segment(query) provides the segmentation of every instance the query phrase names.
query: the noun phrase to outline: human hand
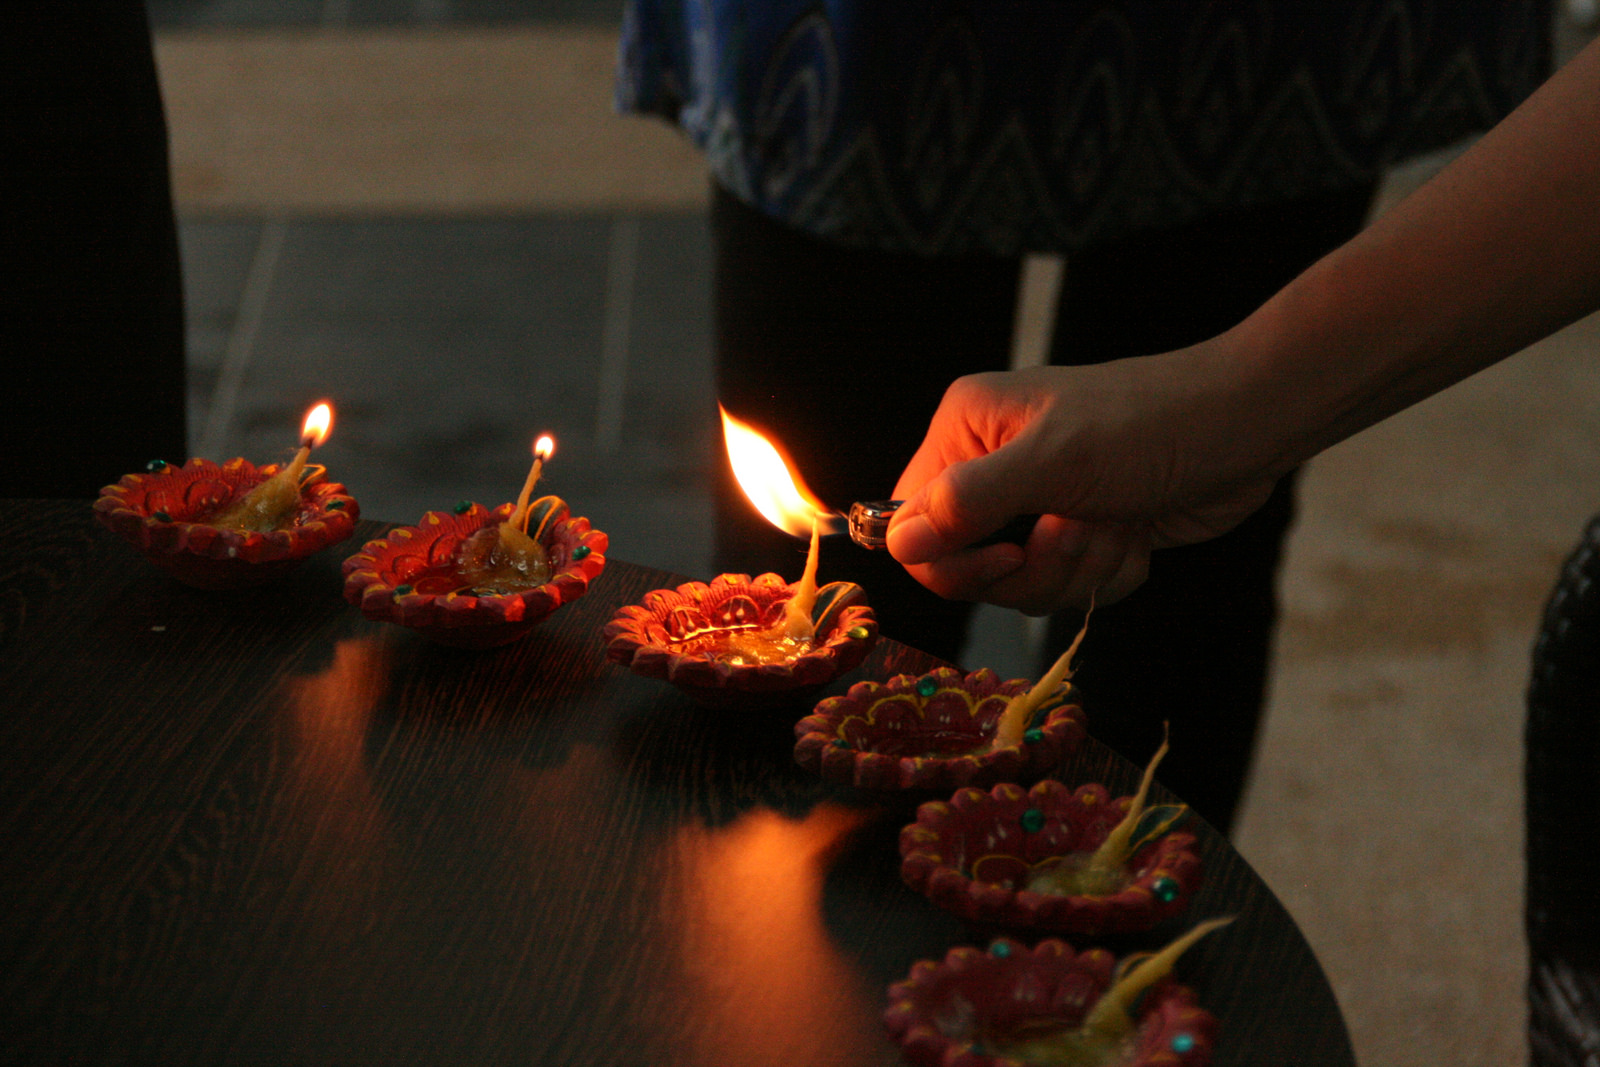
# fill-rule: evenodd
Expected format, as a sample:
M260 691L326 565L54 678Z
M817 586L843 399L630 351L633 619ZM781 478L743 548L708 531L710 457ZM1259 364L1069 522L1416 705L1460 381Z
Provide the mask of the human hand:
M962 377L949 388L921 446L901 477L894 494L906 500L888 530L888 550L924 585L945 597L989 602L1034 614L1120 599L1144 581L1152 548L1209 540L1233 527L1265 501L1276 477L1240 457L1252 454L1227 443L1234 428L1216 374L1216 352L1200 347L1177 353L1077 368L1055 367ZM1003 544L962 550L1018 514L1041 514L1025 546Z

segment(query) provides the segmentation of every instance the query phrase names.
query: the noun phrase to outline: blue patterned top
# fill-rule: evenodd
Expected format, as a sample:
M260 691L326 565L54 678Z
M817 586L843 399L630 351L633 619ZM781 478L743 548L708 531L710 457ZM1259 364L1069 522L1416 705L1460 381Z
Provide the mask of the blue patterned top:
M1068 250L1134 229L1179 223L1217 210L1275 201L1370 181L1387 165L1458 141L1495 123L1550 73L1550 0L1128 0L1117 4L1084 0L878 0L630 0L624 21L617 93L619 109L668 117L704 149L717 180L744 201L799 228L853 244L925 252Z

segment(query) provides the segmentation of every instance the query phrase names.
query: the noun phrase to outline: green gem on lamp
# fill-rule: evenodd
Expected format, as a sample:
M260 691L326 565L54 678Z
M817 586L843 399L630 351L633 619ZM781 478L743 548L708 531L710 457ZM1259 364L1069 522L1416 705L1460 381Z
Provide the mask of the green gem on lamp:
M1177 880L1169 876L1164 876L1155 880L1152 890L1157 899L1164 903L1170 903L1178 897L1181 888Z
M590 546L580 544L572 549L571 556L573 560L581 560L587 557L591 552Z
M916 682L916 690L919 695L925 698L931 697L938 691L939 687L938 681L930 676L925 676Z
M1045 821L1044 813L1040 809L1030 808L1022 813L1019 821L1023 830L1028 833L1036 833L1043 828Z
M473 502L469 500L462 500L453 506L452 512L457 515L463 514L472 508Z

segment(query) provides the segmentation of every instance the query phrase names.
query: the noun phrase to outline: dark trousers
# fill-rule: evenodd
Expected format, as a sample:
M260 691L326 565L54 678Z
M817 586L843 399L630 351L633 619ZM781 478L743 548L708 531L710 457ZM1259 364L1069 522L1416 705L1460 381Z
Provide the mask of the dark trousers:
M964 374L1007 367L1020 266L1012 259L926 257L838 247L779 225L717 189L712 210L719 399L731 413L779 437L816 495L835 508L889 495L951 380ZM1285 479L1266 506L1234 531L1209 543L1156 552L1148 582L1123 602L1098 609L1077 663L1092 734L1140 765L1151 757L1169 721L1173 746L1159 777L1219 829L1228 831L1245 782L1262 704L1276 614L1275 578L1282 542L1292 517L1292 479ZM1167 351L1204 340L1236 324L1317 258L1358 231L1375 191L1369 186L1280 207L1230 213L1198 224L1109 243L1068 257L1051 358L1057 364L1081 364ZM887 636L953 661L963 643L971 605L939 599L915 582L888 556L833 537L823 547L818 579L862 584ZM773 529L747 504L725 467L718 492L717 570L798 576L806 545ZM1042 671L1075 635L1082 615L1068 612L1052 620Z
M8 461L0 478L0 496L86 497L153 458L185 459L185 362L182 283L168 170L167 135L144 5L138 0L15 0L0 34L0 317L0 346L8 378L3 409Z

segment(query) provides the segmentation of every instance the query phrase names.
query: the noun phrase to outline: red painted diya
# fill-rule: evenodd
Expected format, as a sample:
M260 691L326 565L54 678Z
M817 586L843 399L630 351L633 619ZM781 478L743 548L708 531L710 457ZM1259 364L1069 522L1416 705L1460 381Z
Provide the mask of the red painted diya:
M564 604L580 598L604 569L608 535L591 527L588 518L573 517L562 499L549 495L534 502L529 511L529 537L545 551L547 569L537 584L512 590L498 583L483 589L473 583L484 579L473 570L474 550L512 516L514 505L507 503L491 511L477 503L464 503L450 512L427 512L417 525L395 528L382 539L371 541L343 563L345 599L358 606L365 617L411 628L437 643L454 647L480 649L504 645L520 638Z
M1166 806L1140 809L1126 829L1117 832L1140 797L1111 798L1106 787L1095 782L1073 789L1048 778L1028 789L1006 782L987 790L959 789L948 802L926 802L900 836L901 872L905 882L943 908L976 922L1090 935L1147 930L1183 910L1200 882L1201 864L1194 835L1170 829L1185 809Z
M321 466L307 465L293 509L284 515L278 527L264 531L227 528L209 522L281 470L281 463L258 467L239 457L220 465L205 459L191 459L180 467L156 460L146 473L132 473L103 488L93 508L98 521L137 547L150 561L190 586L211 590L246 588L272 581L318 551L350 537L360 509L343 485L327 480Z
M988 668L967 674L948 667L921 676L899 675L884 683L871 681L854 684L846 694L825 700L796 725L796 761L830 780L866 788L949 790L966 785L985 786L1001 781L1029 781L1047 774L1064 758L1075 751L1085 735L1085 715L1072 690L1066 688L1041 701L1029 716L1017 745L994 744L999 719L1012 700L1028 693L1032 687L1026 680L1005 681Z
M1094 1067L1203 1067L1210 1062L1217 1029L1215 1017L1199 1006L1194 991L1167 978L1172 947L1155 956L1118 962L1108 950L1096 948L1077 953L1063 941L1048 938L1032 948L1002 937L987 952L968 946L955 948L941 961L918 961L907 978L891 986L884 1022L908 1062L925 1067L1015 1067L1031 1063ZM1153 965L1158 974L1137 975L1139 965ZM1134 993L1149 988L1134 1009ZM1183 941L1210 929L1202 926Z
M692 582L647 593L641 603L621 607L604 629L608 658L642 676L669 681L703 705L719 707L781 704L839 677L858 666L878 640L878 625L861 587L842 581L819 588L810 616L815 636L805 647L778 649L776 655L763 655L760 648L741 650L740 645L776 631L783 624L786 606L798 587L769 572L753 579L743 574L721 574L708 583Z

